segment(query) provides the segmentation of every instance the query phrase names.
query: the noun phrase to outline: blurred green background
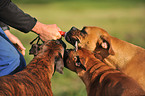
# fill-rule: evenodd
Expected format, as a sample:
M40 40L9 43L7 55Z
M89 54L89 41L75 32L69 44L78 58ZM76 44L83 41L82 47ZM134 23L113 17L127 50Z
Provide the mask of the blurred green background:
M11 0L14 2L25 12L36 18L39 21L46 24L57 24L63 31L67 31L73 26L74 26L81 29L84 26L96 26L100 27L104 29L110 34L118 38L129 42L139 46L145 48L145 0ZM70 71L65 68L64 70L64 74L62 75L56 72L53 77L52 80L52 87L54 95L55 96L86 96L86 90L84 85L81 80L80 80L76 74ZM27 49L25 58L27 63L28 64L33 57L29 55L30 44L29 44L36 36L37 35L32 32L27 33L29 34L25 34L16 30L12 28L11 32L19 38ZM67 42L68 48L72 47Z

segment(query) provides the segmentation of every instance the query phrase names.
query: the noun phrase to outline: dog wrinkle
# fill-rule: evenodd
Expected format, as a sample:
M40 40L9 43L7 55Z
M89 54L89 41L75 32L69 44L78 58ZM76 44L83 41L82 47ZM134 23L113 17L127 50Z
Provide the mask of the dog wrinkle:
M66 61L70 61L68 62L66 62L68 67L67 68L71 70L77 73L78 75L82 80L85 83L88 95L89 96L125 96L135 96L145 95L145 93L142 89L138 84L138 83L131 78L126 75L125 74L110 67L96 58L95 57L91 52L83 48L80 48L77 52L73 51L74 50L68 51ZM84 58L83 62L84 61L85 61L84 66L86 67L86 71L83 70L83 69L76 67L75 66L75 62L73 58L75 55L73 54L77 54L80 57L81 62L82 60L81 58ZM84 60L87 59L86 61ZM71 69L76 69L74 70Z
M70 39L77 37L76 36L79 38L80 43L78 44L79 48L84 48L94 53L95 56L97 52L98 53L103 56L102 61L104 62L110 66L114 69L120 70L121 71L131 77L135 79L142 87L145 91L145 70L141 70L144 68L145 68L145 64L144 60L145 54L145 49L144 49L140 47L127 42L114 37L108 34L108 32L101 28L94 26L86 26L81 30L79 30L75 31L71 30L66 34L70 34L65 36ZM107 49L105 49L100 47L102 46L98 47L103 41L102 36L108 39L104 39L109 41L110 43L107 44L107 47L108 45ZM82 36L84 30L87 34L84 38ZM70 43L72 43L68 41L70 40L65 39ZM111 51L109 47L112 47L110 48L112 49ZM98 58L97 55L96 58ZM74 41L75 43L75 38ZM89 44L88 42L89 40ZM71 34L72 33L74 34ZM80 34L82 35L79 35ZM133 70L135 71L132 71Z

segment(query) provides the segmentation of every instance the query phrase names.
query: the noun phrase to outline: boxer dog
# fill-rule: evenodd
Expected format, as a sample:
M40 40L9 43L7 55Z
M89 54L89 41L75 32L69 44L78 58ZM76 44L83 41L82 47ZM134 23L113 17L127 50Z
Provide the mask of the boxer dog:
M123 73L117 70L112 68L95 57L93 53L85 49L82 48L75 52L74 50L68 50L65 52L64 59L64 63L65 67L66 67L72 71L76 72L79 77L81 78L84 83L86 87L88 96L141 96L145 95L145 93L143 89L139 85L136 81ZM96 56L99 57L101 56Z
M78 43L78 47L84 48L94 53L95 57L97 55L95 54L100 54L103 60L103 62L114 68L119 70L131 77L135 79L142 87L145 91L145 49L142 48L127 42L114 37L109 35L104 29L98 27L89 26L85 27L81 30L77 29L78 28L73 27L66 33L65 37L66 41L67 41L73 45L75 45L76 40Z
M62 70L64 66L63 61L64 48L60 42L61 41L47 41L41 46L39 51L33 59L27 66L25 69L13 75L9 75L1 77L0 78L0 96L53 96L53 94L51 88L51 82L50 80L53 74L54 74L55 69L55 67L58 72L62 73Z

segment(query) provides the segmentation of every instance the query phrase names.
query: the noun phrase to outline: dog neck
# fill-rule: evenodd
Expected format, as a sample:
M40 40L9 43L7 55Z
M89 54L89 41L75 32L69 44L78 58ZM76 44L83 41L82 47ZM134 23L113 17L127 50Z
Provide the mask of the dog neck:
M139 47L127 42L114 37L111 37L111 40L112 48L115 53L114 55L110 55L104 59L104 62L108 64L108 65L112 64L111 65L113 64L114 68L121 69L123 69L129 62L133 57L134 56L138 55L137 54L139 55L137 51L138 48Z
M49 49L50 50L44 53L43 51L41 54L41 52L36 56L34 58L29 64L26 69L30 71L30 73L31 73L36 76L40 76L38 77L36 77L41 79L44 80L42 79L46 80L50 80L54 72L54 68L55 64L54 65L55 60L56 52L52 51L54 50L52 49L53 50ZM49 79L46 79L47 78Z
M87 91L88 94L92 93L92 85L96 88L93 88L97 90L93 90L94 92L94 94L99 94L99 89L100 85L104 79L107 74L116 72L116 71L104 63L100 61L101 60L94 58L96 57L92 58L89 57L89 58L86 63L85 65L86 69L86 71L83 70L83 71L78 72L79 77L81 78L84 83L86 87ZM110 72L106 72L106 70L110 70ZM97 85L99 86L96 86Z

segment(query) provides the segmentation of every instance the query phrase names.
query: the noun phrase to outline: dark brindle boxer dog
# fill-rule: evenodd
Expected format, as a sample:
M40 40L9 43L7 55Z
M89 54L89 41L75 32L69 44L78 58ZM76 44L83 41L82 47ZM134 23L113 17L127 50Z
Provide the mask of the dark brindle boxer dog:
M64 59L64 63L65 67L66 67L72 71L76 72L85 84L87 91L88 96L145 96L145 92L143 90L135 80L129 77L123 73L113 68L102 62L98 59L89 51L81 48L76 52L73 50L68 50L65 52ZM96 56L99 57L101 56Z
M68 32L67 33L65 37L68 42L74 45L75 45L75 41L78 41L78 47L81 47L87 49L91 51L95 54L100 54L103 58L103 62L111 66L116 69L120 70L124 73L133 78L141 85L144 90L145 90L145 49L142 48L129 43L119 39L111 36L104 30L98 27L91 27L87 26L89 27L85 27L81 30L78 29L74 27Z
M49 41L45 43L44 43L41 48L37 55L34 58L24 70L13 75L11 75L0 77L0 96L53 96L53 94L51 88L51 82L50 80L54 72L55 67L56 65L57 70L61 73L62 73L62 69L64 65L63 66L63 61L62 57L64 53L64 48L59 41Z

